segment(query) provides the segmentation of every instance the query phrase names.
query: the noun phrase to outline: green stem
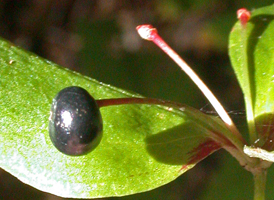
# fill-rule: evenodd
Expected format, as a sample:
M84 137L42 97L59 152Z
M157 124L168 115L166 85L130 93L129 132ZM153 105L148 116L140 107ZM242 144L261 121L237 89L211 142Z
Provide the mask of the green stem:
M247 30L245 25L242 25L241 41L243 48L242 54L243 62L243 77L246 77L244 86L245 88L245 92L244 96L245 98L246 110L248 126L250 139L250 143L253 144L257 139L257 135L254 120L254 112L253 101L252 88L253 90L252 83L252 79L248 62L247 51Z
M254 183L254 200L265 200L265 191L266 181L267 171L266 169L262 169L253 173Z

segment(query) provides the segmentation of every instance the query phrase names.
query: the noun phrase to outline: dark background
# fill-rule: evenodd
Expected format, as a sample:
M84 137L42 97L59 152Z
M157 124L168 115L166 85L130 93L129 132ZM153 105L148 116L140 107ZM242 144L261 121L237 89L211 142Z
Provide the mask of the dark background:
M141 24L152 24L157 28L159 33L189 64L199 75L228 110L244 110L242 94L237 82L228 57L228 39L230 31L236 21L236 11L240 8L245 7L250 10L272 4L272 1L243 0L226 0L222 1L212 0L161 0L144 1L122 0L22 0L0 0L0 36L24 48L61 65L106 83L125 89L137 92L145 96L176 101L190 105L196 108L211 111L211 107L198 89L180 69L162 52L151 42L141 40L134 27ZM128 197L120 199L206 199L205 191L210 190L208 186L212 176L216 176L223 163L224 151L211 156L175 181L154 191ZM62 198L41 192L23 184L4 171L0 171L0 199L44 199L53 200ZM240 122L240 114L232 117Z

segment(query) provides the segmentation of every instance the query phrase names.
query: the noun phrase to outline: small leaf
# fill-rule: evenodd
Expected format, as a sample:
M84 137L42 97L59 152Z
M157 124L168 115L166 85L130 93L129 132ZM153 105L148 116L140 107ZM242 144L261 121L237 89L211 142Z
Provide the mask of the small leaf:
M74 72L62 68L50 62L17 48L5 41L1 40L0 45L0 110L0 123L1 127L0 138L0 166L24 182L43 191L64 197L89 198L128 195L153 189L173 180L210 154L220 148L220 144L213 141L217 137L224 134L233 138L232 134L220 119L206 115L195 109L185 106L182 110L168 109L159 106L141 105L129 105L105 107L101 108L104 126L102 141L96 149L87 155L78 157L70 157L59 152L51 143L48 132L48 121L52 100L61 89L74 85L86 88L95 99L139 96L123 90L103 84Z
M274 137L273 126L274 118L273 114L274 108L274 61L273 57L274 53L274 40L273 36L274 28L274 5L252 11L250 20L244 27L238 21L231 31L229 45L229 52L232 64L244 94L246 105L252 102L251 108L247 108L247 113L252 109L253 109L255 121L256 129L262 144L266 149L270 150L274 148L274 146L269 144L264 144L265 141ZM244 73L246 69L247 73Z

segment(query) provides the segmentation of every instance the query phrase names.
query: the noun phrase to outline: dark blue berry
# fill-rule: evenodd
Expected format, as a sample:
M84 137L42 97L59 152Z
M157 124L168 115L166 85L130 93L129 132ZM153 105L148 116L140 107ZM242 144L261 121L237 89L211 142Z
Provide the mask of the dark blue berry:
M49 133L51 140L56 148L60 151L65 154L74 156L87 154L95 148L99 144L102 137L102 119L99 108L94 98L84 89L76 86L71 86L73 87L68 87L60 91L53 100L49 124Z

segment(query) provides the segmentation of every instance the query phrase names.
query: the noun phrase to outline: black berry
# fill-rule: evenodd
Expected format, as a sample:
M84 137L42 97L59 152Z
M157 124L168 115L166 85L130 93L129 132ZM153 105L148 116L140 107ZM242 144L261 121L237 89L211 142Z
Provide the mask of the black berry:
M51 140L56 148L60 151L65 154L74 156L87 154L95 148L99 144L102 137L102 119L99 108L94 98L84 89L76 86L71 86L73 87L68 87L60 91L53 100L49 124L49 133Z

